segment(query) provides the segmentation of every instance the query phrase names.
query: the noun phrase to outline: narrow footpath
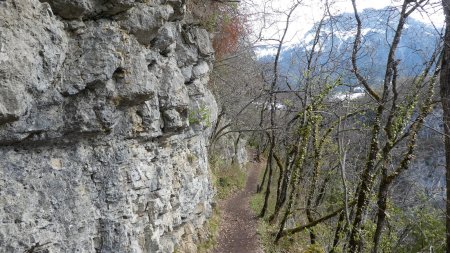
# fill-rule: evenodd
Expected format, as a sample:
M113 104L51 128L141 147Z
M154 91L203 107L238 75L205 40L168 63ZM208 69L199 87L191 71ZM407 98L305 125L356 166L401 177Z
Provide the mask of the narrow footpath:
M219 206L222 215L222 219L219 231L218 242L216 247L213 253L263 253L263 250L261 249L259 239L256 232L257 224L257 219L256 214L254 214L249 205L250 198L256 190L258 180L258 176L261 164L256 162L252 162L249 167L247 182L245 188L237 193L227 200L221 202Z

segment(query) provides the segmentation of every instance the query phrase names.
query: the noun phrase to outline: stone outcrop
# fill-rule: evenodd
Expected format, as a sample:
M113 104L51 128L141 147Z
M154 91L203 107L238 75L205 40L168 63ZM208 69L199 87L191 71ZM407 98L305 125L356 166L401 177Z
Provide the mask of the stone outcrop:
M213 192L209 177L206 151L209 127L216 117L217 111L214 98L206 88L213 52L208 32L185 21L185 3L181 0L0 0L0 252L134 252L173 252L176 247L184 252L193 251L205 219L210 215Z
M235 133L230 133L223 136L214 142L210 147L210 151L215 157L217 159L221 160L223 164L232 165L239 165L240 169L244 169L246 164L249 162L249 155L247 151L247 140L240 135Z

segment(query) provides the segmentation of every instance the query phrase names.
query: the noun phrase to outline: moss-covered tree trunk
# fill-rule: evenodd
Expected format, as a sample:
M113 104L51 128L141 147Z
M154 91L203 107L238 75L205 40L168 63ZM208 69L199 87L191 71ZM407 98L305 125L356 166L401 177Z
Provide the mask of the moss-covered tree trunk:
M443 112L443 116L445 139L444 137L445 145L446 167L446 188L447 192L446 209L447 214L446 217L446 230L447 252L448 253L450 252L450 198L449 200L450 192L450 125L450 0L442 0L442 3L444 11L446 24L444 43L443 59L442 60L440 80L441 89L441 93Z

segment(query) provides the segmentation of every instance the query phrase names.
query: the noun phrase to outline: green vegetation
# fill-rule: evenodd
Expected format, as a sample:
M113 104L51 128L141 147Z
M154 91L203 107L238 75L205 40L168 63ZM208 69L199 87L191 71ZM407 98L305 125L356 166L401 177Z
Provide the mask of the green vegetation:
M209 109L204 105L203 105L197 110L193 110L189 112L188 119L190 125L197 124L204 124L206 127L210 127L211 125L211 113Z
M265 252L276 253L283 253L287 252L292 253L319 253L326 252L317 245L313 245L309 246L308 237L307 231L282 238L277 244L273 244L274 236L278 229L277 224L274 223L272 224L267 217L259 220L257 231L263 246ZM255 213L259 213L264 203L264 192L261 192L254 195L250 200L250 207ZM268 209L271 213L275 208L276 199L274 195L271 195L268 202ZM275 187L271 186L271 191L276 191ZM261 181L263 172L262 174L261 172L259 181ZM276 178L279 176L275 174L274 177Z
M382 252L396 252L400 253L419 252L428 252L430 245L434 245L432 248L434 253L445 253L445 241L441 239L445 236L445 223L442 222L444 213L435 208L423 206L411 208L410 210L406 211L394 206L390 202L388 210L389 215L399 217L390 221L390 232L383 236L379 246ZM277 231L277 224L269 222L269 218L259 219L258 229L258 233L264 248L265 252L276 253L288 252L297 253L319 253L326 252L324 248L318 244L310 244L309 237L310 230L307 229L303 232L292 235L281 239L277 244L273 244L274 236ZM264 202L264 192L254 194L250 201L250 207L256 214L260 211ZM325 224L319 224L313 228L315 234L321 238L325 238L330 228ZM366 237L371 237L375 232L376 225L373 221L368 221L363 232ZM276 200L274 196L270 196L268 210L273 212ZM403 240L409 240L404 246L396 245ZM326 201L332 202L337 201L337 198L331 198ZM369 247L373 247L372 242L367 242ZM398 237L397 234L404 235L404 239ZM341 249L335 249L335 252L342 252ZM406 239L407 235L415 240ZM277 190L272 186L272 191Z
M215 155L211 155L210 160L210 165L213 185L217 191L216 197L215 198L216 202L226 199L233 193L243 188L246 183L246 175L245 170L239 167L239 165L231 165L219 158ZM207 234L207 239L198 245L197 249L199 253L205 253L211 251L217 243L217 239L221 220L221 213L216 205L213 209L213 213L204 227Z
M217 191L216 199L220 200L225 199L233 193L245 187L247 176L245 170L241 168L238 164L234 164L230 165L216 156L210 156L210 163L213 179L213 183Z
M408 215L412 217L406 217L405 213L398 209L393 212L400 212L401 219L396 220L397 226L404 225L405 230L410 231L414 240L410 242L406 245L398 249L397 252L401 253L430 251L430 245L432 245L433 252L438 253L442 253L446 252L445 243L443 239L445 235L445 223L442 221L445 215L441 210L428 206L424 206L420 207L414 207ZM386 235L383 239L388 242L391 238ZM384 252L390 252L389 250Z
M197 249L199 253L205 253L210 252L211 249L215 246L217 242L217 238L219 230L220 220L221 220L219 211L216 207L213 209L213 213L206 223L205 227L204 227L207 234L207 239L203 242L198 245Z

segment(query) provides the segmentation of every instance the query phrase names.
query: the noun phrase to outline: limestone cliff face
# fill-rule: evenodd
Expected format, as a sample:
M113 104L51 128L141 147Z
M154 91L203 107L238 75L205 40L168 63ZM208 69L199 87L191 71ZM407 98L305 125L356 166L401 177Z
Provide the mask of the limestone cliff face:
M0 252L173 252L175 247L183 251L195 251L195 244L204 221L211 211L210 205L213 192L209 177L206 151L208 130L217 113L215 101L210 92L204 87L207 82L213 53L208 32L186 22L184 0L19 0L0 0Z

